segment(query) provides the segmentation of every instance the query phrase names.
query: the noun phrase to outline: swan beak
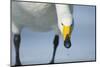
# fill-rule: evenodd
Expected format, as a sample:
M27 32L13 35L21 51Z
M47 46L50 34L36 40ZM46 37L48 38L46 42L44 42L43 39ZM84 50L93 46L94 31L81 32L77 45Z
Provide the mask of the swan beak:
M63 37L64 41L69 38L70 38L71 28L71 26L67 26L63 25Z

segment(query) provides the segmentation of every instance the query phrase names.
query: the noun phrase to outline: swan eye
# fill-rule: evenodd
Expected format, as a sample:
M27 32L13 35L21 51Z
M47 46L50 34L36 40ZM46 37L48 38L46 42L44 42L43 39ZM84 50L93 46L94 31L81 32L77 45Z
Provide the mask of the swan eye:
M63 23L60 24L63 26Z

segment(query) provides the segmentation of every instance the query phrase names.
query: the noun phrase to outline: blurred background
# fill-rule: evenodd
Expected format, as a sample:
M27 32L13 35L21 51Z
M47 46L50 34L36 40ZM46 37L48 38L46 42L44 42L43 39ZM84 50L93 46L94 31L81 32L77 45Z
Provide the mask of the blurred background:
M89 6L77 5L73 5L73 9L74 23L74 28L72 33L72 37L71 39L72 45L70 49L67 49L64 47L62 38L60 36L59 46L58 46L55 58L55 63L65 62L69 62L84 61L90 61L95 60L95 22L96 24L95 19L96 21L95 16L95 6ZM55 35L54 31L44 32L33 32L29 29L28 28L24 28L22 31L21 36L20 54L21 63L25 65L30 64L42 64L49 63L51 61L53 50L53 40ZM12 58L11 56L12 61L12 65L16 64L15 63L15 49L13 44L13 40L12 41ZM13 35L12 34L12 39L13 39Z

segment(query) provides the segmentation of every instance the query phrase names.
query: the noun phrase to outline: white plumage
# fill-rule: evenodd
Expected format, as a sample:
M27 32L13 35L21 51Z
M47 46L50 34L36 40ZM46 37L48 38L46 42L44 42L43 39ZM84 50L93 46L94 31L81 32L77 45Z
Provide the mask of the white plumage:
M52 29L53 25L57 25L57 17L55 7L53 4L37 3L25 2L13 2L12 5L12 18L13 24L17 26L18 29L19 27L19 31L22 27L27 27L32 29L33 31L37 31L44 32ZM16 33L16 31L14 30L12 31Z
M71 17L71 14L69 10L68 5L65 6L64 4L63 6L58 4L59 5L45 3L41 3L25 2L14 2L13 0L12 5L12 32L15 33L21 33L19 32L23 29L21 28L27 27L33 30L34 31L45 32L51 30L55 30L55 31L57 34L59 29L60 30L59 28L61 28L61 22L65 24L66 25L71 25L72 23L71 19L72 20L70 17ZM69 20L64 20L67 19Z

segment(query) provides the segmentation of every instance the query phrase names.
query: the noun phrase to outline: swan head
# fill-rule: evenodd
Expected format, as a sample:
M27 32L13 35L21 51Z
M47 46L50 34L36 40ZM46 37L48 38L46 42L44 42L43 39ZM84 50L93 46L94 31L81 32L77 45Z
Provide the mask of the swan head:
M58 26L59 28L64 41L64 45L66 48L70 48L71 46L71 41L70 41L72 29L72 17L67 17L69 18L65 18L61 20L58 24Z

